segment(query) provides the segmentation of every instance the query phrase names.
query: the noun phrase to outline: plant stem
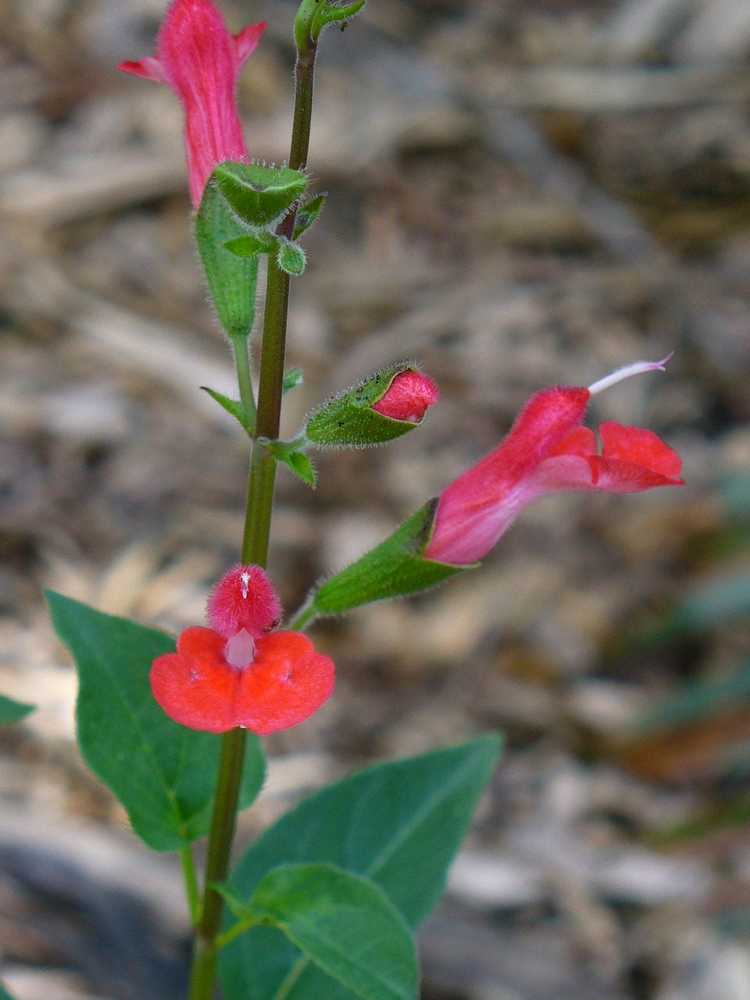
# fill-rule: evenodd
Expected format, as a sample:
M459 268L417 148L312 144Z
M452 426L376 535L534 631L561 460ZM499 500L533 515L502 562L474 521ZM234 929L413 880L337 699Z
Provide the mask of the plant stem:
M179 851L188 905L192 926L197 928L200 918L200 897L196 870L191 846L186 846Z
M315 593L298 609L297 613L284 625L288 630L303 631L317 616L314 600Z
M201 921L196 933L189 1000L211 1000L214 994L218 948L217 940L222 918L223 900L210 884L225 881L228 872L246 744L246 731L237 728L223 736L218 779L208 849ZM290 277L278 268L273 257L269 257L256 424L256 435L274 440L279 436ZM268 555L276 466L276 458L262 445L255 440L251 457L241 558L243 564L255 564L265 567ZM315 46L298 55L295 71L295 101L289 165L296 170L305 166L309 149L315 58ZM252 395L246 347L240 352L235 345L238 381L243 404ZM295 212L290 212L279 228L279 234L290 237L294 232Z
M245 415L250 425L255 428L257 420L256 407L251 377L249 357L249 338L243 337L233 337L231 340L241 402L245 411Z

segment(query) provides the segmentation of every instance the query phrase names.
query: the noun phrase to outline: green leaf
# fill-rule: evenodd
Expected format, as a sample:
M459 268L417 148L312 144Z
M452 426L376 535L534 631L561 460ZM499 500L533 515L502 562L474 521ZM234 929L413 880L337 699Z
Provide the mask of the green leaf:
M365 6L367 0L356 0L348 4L333 3L329 0L323 0L312 20L310 35L313 41L317 41L322 30L331 24L345 22L357 15Z
M252 435L254 431L252 424L247 418L245 409L241 402L230 398L221 393L206 386L201 386L202 390L206 392L212 398L229 414L236 419L246 432Z
M195 219L195 235L211 299L223 329L231 337L245 337L249 335L254 324L258 265L257 257L243 259L228 251L224 245L247 232L232 212L212 179L206 187L200 207Z
M308 179L303 172L286 167L269 167L256 164L224 163L217 167L213 175L221 192L238 217L252 227L261 228L273 225L284 215L306 190Z
M327 200L328 196L326 191L315 196L300 206L297 211L293 236L294 240L298 240L318 219Z
M174 641L164 633L98 611L51 591L47 596L55 631L71 652L78 668L77 733L80 750L89 767L114 793L126 809L135 832L154 850L175 852L208 832L219 759L220 737L190 730L171 721L153 699L148 678L153 658L175 650ZM265 765L260 740L249 734L241 792L241 807L250 805L262 787Z
M442 892L449 867L499 755L500 738L490 734L466 744L391 763L371 767L320 791L284 816L245 852L231 878L232 890L242 898L250 898L265 874L284 863L328 863L354 874L367 876L379 885L413 928L429 913ZM258 928L231 944L220 956L220 969L226 997L261 1000L276 996L283 981L298 976L285 995L286 1000L349 1000L352 994L308 963L297 966L300 955L275 929Z
M0 1000L14 1000L10 993L0 984Z
M277 263L280 269L291 276L300 276L304 273L306 265L306 257L305 252L301 246L283 238L279 238L277 257Z
M249 903L249 910L259 919L278 928L320 970L364 1000L414 1000L417 994L418 970L415 948L408 925L380 887L365 877L351 874L330 864L290 864L273 869L260 881Z
M29 704L19 702L0 694L0 725L5 725L14 723L22 720L35 710L36 706Z
M413 369L409 363L396 363L368 377L360 383L332 397L311 413L304 431L310 442L318 447L365 447L384 443L404 435L420 425L411 421L396 420L371 409L386 393L397 374Z
M289 441L279 440L273 440L262 437L258 439L259 443L263 444L274 456L278 461L286 465L292 473L312 488L316 488L317 476L313 464L303 450L307 444L306 439L302 436Z
M225 248L238 257L252 257L261 254L267 254L276 252L279 242L278 238L272 233L266 230L257 230L252 233L229 241Z
M289 370L284 374L283 379L282 392L284 395L295 388L303 384L304 380L304 375L302 369L298 368L294 368Z
M476 567L472 566L459 567L427 559L422 554L429 540L437 504L437 500L430 500L382 543L368 552L353 564L331 577L313 593L312 603L316 616L338 615L357 607L377 601L411 594L434 586L451 577Z
M304 452L296 451L285 456L282 460L293 473L307 485L314 489L317 483L317 475L310 459Z

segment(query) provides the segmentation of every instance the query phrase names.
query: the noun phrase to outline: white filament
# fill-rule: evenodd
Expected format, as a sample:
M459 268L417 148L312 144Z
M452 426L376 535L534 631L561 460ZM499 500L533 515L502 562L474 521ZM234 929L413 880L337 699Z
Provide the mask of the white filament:
M248 597L250 580L250 576L249 572L245 571L240 575L242 597L246 600Z
M588 390L591 395L595 395L624 380L636 375L653 371L666 371L666 365L671 359L675 352L671 352L666 357L657 362L638 361L625 366L618 369L589 386Z

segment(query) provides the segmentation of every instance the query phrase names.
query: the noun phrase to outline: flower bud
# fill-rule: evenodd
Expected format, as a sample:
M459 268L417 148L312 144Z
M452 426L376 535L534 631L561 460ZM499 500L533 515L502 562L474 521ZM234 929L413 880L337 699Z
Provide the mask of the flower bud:
M427 410L438 400L439 392L434 381L410 365L400 363L371 375L359 384L331 398L310 415L305 430L305 435L309 443L318 447L363 447L380 444L401 436L411 430L421 422Z
M421 372L413 369L409 369L396 375L386 393L372 408L377 412L392 419L414 423L420 423L429 408L439 401L439 390L435 381Z

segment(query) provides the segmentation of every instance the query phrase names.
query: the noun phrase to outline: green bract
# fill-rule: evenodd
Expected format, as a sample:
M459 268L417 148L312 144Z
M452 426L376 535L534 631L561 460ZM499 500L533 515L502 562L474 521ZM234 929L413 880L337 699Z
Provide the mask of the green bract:
M230 209L216 185L216 171L204 192L200 208L195 219L195 235L211 299L222 327L230 337L245 337L249 335L254 324L258 263L257 256L243 259L226 249L226 245L247 232Z
M329 579L313 592L305 608L314 617L340 614L365 604L415 593L434 586L451 577L474 567L470 566L455 566L426 559L422 554L429 541L437 504L437 500L430 500L383 542L351 565Z
M398 363L371 375L359 384L338 394L325 402L310 415L304 431L308 441L318 447L363 447L381 444L399 437L418 427L419 423L394 419L379 413L372 408L385 395L396 376L405 371L411 370L412 366L406 363Z
M302 171L284 167L276 167L226 162L215 169L213 176L220 191L239 218L250 226L260 228L270 226L281 219L306 190L308 179Z

